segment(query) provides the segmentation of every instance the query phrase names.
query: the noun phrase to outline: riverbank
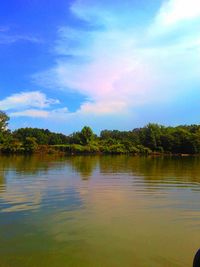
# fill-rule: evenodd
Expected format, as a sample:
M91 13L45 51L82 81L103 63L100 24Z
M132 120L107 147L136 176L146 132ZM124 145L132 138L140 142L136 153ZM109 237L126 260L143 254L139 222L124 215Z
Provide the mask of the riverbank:
M140 146L129 149L126 150L125 147L119 146L107 146L105 147L101 145L101 146L88 145L86 146L74 144L70 144L72 145L39 145L33 149L28 149L22 146L17 149L15 147L14 149L10 148L0 148L0 154L4 155L5 154L10 154L8 155L17 154L42 154L46 155L50 154L65 155L122 155L145 156L152 156L156 157L165 156L175 156L180 157L199 156L199 154L180 153L164 152L152 151L148 148Z
M181 126L173 127L167 127L155 124L149 124L142 128L136 128L130 131L106 130L101 131L99 135L95 134L90 127L86 126L79 132L75 132L69 135L60 134L51 132L47 129L29 128L21 128L12 132L6 129L0 133L0 149L1 153L7 153L15 154L24 153L29 154L34 153L53 154L57 153L70 155L77 154L119 154L142 155L152 155L157 156L168 155L187 156L200 154L200 125Z

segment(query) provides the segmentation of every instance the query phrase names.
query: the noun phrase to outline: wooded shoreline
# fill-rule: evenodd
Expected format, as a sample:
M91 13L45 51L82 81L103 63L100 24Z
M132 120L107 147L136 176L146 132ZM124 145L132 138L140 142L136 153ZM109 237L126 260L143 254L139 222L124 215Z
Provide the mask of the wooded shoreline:
M60 133L56 133L52 132L47 129L29 128L21 128L11 132L8 128L9 117L4 112L0 111L0 153L5 154L18 154L45 153L49 154L58 153L70 155L77 154L119 154L142 155L155 155L153 156L168 155L184 156L195 155L200 155L200 125L182 125L173 127L160 125L154 123L150 123L142 128L135 128L129 131L109 130L102 130L99 135L96 135L90 127L86 126L80 131L67 135Z

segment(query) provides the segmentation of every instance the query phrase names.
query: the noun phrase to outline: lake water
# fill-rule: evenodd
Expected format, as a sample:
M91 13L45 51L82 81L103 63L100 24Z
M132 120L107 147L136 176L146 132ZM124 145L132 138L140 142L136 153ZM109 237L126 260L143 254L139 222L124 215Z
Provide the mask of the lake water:
M4 157L0 156L0 267L133 267L174 267L178 266L185 267L191 266L194 253L200 246L200 158L191 157L175 158L161 158L121 156L76 156L72 157L38 156L26 157L20 156Z

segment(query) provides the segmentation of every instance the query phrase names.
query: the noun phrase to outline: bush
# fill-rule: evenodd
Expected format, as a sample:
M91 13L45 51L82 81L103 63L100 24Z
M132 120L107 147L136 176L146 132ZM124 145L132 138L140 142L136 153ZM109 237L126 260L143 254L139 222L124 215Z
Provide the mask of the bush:
M139 151L140 154L147 155L152 153L151 149L143 146L144 145L137 145L137 147L136 147Z
M104 146L102 147L102 151L103 153L114 154L123 154L127 153L127 152L123 144L113 144L115 145L108 146Z

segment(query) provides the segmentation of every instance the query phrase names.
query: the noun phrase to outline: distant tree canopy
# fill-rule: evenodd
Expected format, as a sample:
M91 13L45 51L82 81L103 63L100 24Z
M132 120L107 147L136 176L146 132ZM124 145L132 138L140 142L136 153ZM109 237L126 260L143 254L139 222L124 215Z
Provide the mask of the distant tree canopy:
M45 145L69 153L106 153L119 154L123 153L142 154L148 154L152 152L161 153L188 154L200 154L200 125L182 125L174 127L168 127L152 123L149 124L141 128L136 128L130 131L106 130L101 131L99 136L93 133L92 129L85 125L82 130L78 132L75 132L68 136L60 133L53 133L47 129L29 128L21 128L11 132L7 129L9 118L5 112L0 111L0 151L3 152L32 152Z
M53 133L51 132L47 129L29 128L21 128L19 129L14 131L13 133L13 137L23 142L27 137L34 137L36 140L38 144L43 145L41 144L49 145L64 144L68 143L69 138L66 135L58 133Z
M130 131L122 131L112 130L114 131L103 130L100 134L100 139L105 142L109 142L109 145L113 144L117 142L123 144L125 147L126 151L132 149L138 148L138 146L142 146L151 150L151 151L158 152L163 153L161 152L192 154L200 153L200 125L189 125L191 126L183 125L175 127L167 127L160 125L151 123L146 126L142 128L137 128Z

